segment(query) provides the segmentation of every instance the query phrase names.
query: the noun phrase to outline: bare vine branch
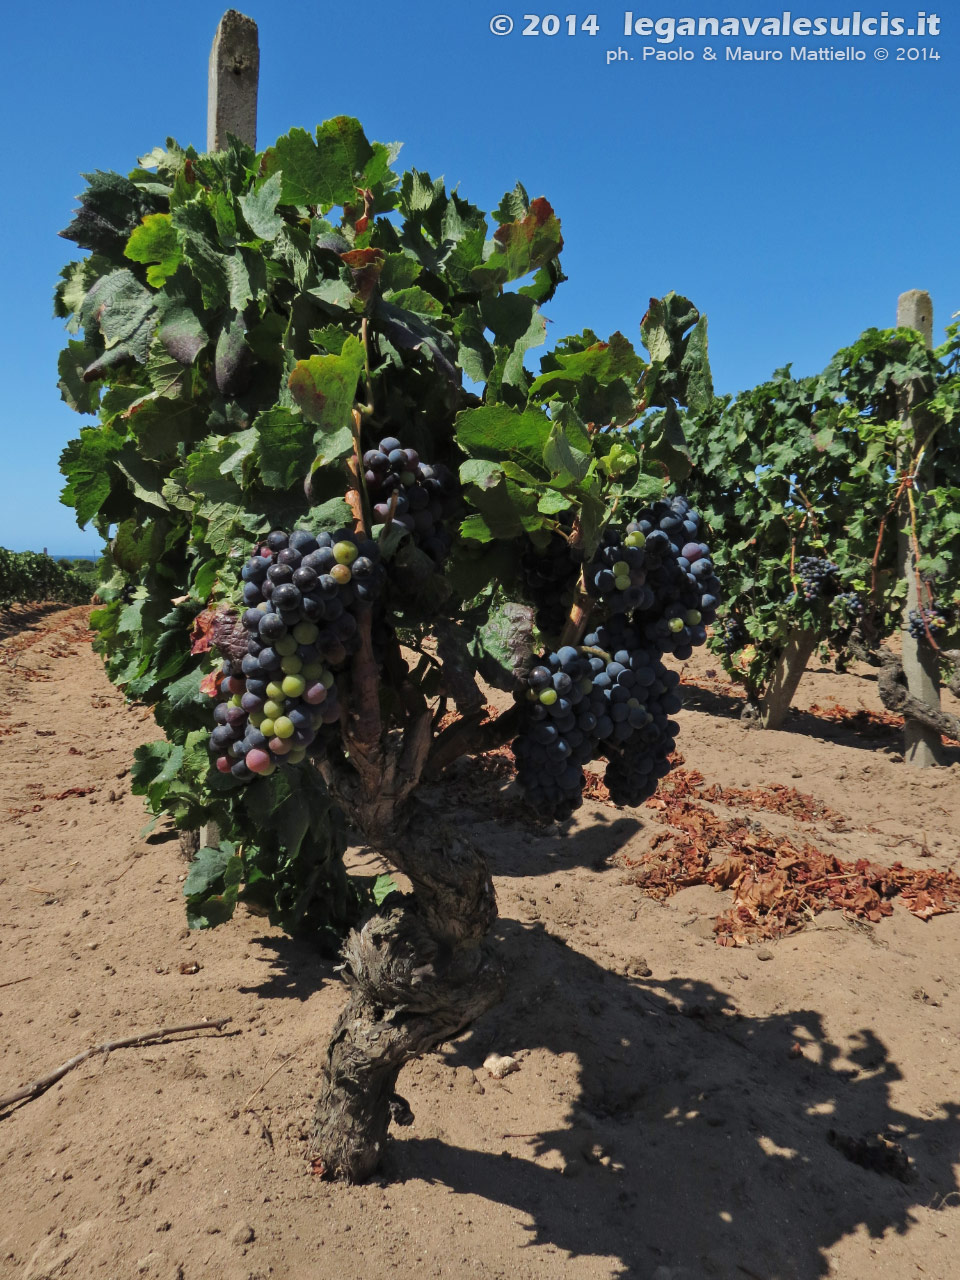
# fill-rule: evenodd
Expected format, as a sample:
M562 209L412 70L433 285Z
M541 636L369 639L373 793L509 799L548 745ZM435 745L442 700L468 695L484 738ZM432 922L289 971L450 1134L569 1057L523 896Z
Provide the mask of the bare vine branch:
M211 1029L220 1030L232 1020L229 1016L212 1022L202 1021L171 1027L164 1027L100 1044L83 1051L31 1083L0 1098L0 1109L4 1109L19 1101L38 1096L58 1081L72 1069L97 1054L106 1054L120 1048L139 1046L175 1035L191 1033Z

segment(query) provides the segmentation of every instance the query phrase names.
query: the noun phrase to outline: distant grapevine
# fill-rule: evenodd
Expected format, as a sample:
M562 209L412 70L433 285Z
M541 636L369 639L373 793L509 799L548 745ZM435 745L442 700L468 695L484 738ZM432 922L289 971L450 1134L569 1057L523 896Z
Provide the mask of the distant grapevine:
M904 608L914 601L912 632L943 649L956 648L960 579L960 524L956 497L960 490L960 372L960 329L953 325L943 346L931 352L917 332L868 330L853 345L838 352L821 374L797 379L786 369L778 370L769 381L738 396L714 400L687 436L693 469L685 484L711 530L726 597L710 642L732 676L744 683L751 699L759 699L791 638L801 634L832 644L840 661L852 654L875 653L883 640L899 631ZM905 584L900 574L900 531L908 527L915 580ZM900 412L908 392L917 438L908 441ZM936 601L924 583L936 579ZM920 609L930 614L925 630Z
M65 567L46 554L30 552L13 552L0 547L0 610L16 603L52 601L67 604L89 603L93 590L86 578L74 569Z

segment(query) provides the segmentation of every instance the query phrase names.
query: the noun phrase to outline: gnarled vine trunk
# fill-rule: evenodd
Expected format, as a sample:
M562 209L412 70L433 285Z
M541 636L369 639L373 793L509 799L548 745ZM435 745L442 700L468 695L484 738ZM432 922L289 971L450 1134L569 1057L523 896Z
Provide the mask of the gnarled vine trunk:
M402 825L389 832L368 829L367 835L412 882L415 891L350 934L345 947L345 976L351 996L334 1029L322 1075L314 1127L314 1152L326 1177L359 1183L373 1174L382 1156L390 1121L410 1123L409 1107L395 1092L398 1074L403 1064L457 1034L502 998L503 966L484 940L496 916L495 894L487 865L479 851L419 800L405 805Z

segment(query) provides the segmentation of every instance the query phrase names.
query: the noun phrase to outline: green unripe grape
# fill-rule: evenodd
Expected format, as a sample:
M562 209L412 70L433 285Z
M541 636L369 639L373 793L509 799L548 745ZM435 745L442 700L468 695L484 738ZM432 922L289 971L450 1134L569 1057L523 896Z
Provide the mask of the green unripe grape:
M306 757L306 748L293 748L285 757L285 763L294 764L300 763Z
M253 727L258 729L260 728L265 717L263 711L259 712L253 712L249 714L248 718Z
M580 680L579 685L580 692L583 694L588 694L592 689L593 685L591 679L585 677Z
M672 633L676 634L683 630L685 625L683 618L680 617L670 618L668 625L669 629Z
M614 574L618 577L629 577L630 571L630 565L625 561L621 560L616 562L611 566Z
M328 670L326 670L318 677L320 682L327 689L331 688L335 682L335 678L332 672Z
M624 545L633 548L643 548L646 540L645 535L640 531L636 531L627 535L624 539Z
M636 697L632 697L627 700L627 706L632 709L640 708L642 704L640 702Z
M548 687L539 693L539 699L540 703L546 706L553 705L557 700L558 695L556 689Z
M685 615L685 620L687 625L694 626L700 623L702 615L697 609L690 609Z
M282 686L279 681L271 681L266 686L266 698L276 701L282 700L284 695Z
M281 657L285 657L293 655L297 651L298 643L293 635L289 634L283 637L274 643L273 648Z
M348 565L343 563L338 562L331 567L330 571L330 575L339 585L346 585L352 579L352 572ZM345 544L336 544L340 546Z
M292 737L295 732L295 726L289 718L282 715L274 721L273 730L274 734L279 738L284 739Z
M284 679L282 683L282 690L285 695L292 698L297 698L301 697L306 687L306 682L302 676L297 674L289 674Z
M265 717L274 721L283 714L284 706L282 698L279 700L269 700L265 702L263 710Z
M333 548L334 558L339 565L347 566L351 565L357 558L359 554L359 548L352 542L343 541L335 544Z
M276 771L277 765L273 761L268 765L259 771L259 776L269 776Z
M294 626L292 634L298 644L307 645L312 644L317 638L319 634L319 628L313 623L307 621L303 621Z
M230 699L228 704L232 707L241 707L241 695L235 694Z
M303 661L297 654L283 657L281 663L281 670L287 675L293 676L299 673L302 669L303 665Z
M264 715L258 728L267 738L274 736L275 728L274 720Z
M322 661L315 661L304 664L299 674L308 682L312 682L320 679L325 669Z
M629 575L617 575L615 578L615 586L617 590L622 591L626 590L631 585L631 581Z

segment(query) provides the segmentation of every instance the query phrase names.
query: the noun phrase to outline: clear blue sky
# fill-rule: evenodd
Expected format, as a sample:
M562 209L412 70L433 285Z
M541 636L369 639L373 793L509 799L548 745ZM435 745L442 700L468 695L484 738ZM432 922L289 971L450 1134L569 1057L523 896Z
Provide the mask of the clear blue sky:
M960 305L960 270L955 245L960 176L956 131L960 17L940 0L916 6L894 0L813 0L793 16L904 15L944 10L938 38L678 38L671 44L623 32L625 15L780 16L784 5L764 0L633 0L580 6L580 20L595 12L600 34L561 34L523 37L523 10L550 13L550 1L369 0L351 8L291 0L282 5L250 0L240 7L260 24L261 65L258 145L265 146L293 125L309 127L334 114L356 114L374 139L405 142L399 163L441 175L485 209L518 180L553 204L563 223L566 283L546 309L555 339L588 326L605 336L618 329L635 341L648 298L675 288L708 314L716 388L731 392L754 384L788 361L799 374L815 371L867 326L893 324L898 293L913 287L932 292L937 336ZM2 230L3 277L2 348L7 361L0 499L0 545L65 552L96 551L100 541L59 504L58 455L84 421L58 400L56 358L66 336L51 315L51 294L60 268L76 251L55 233L69 222L81 174L97 168L125 170L166 136L204 147L207 58L223 2L168 0L158 8L104 0L95 9L54 0L37 8L18 3L8 13L2 101L6 151ZM865 51L865 61L791 62L790 45ZM750 50L784 50L780 62L727 62L724 49L738 45ZM692 62L643 60L643 47L693 51ZM911 46L940 54L939 60L897 61L897 49ZM516 20L511 36L491 35L489 21L500 12ZM606 65L607 51L620 48L633 58Z

